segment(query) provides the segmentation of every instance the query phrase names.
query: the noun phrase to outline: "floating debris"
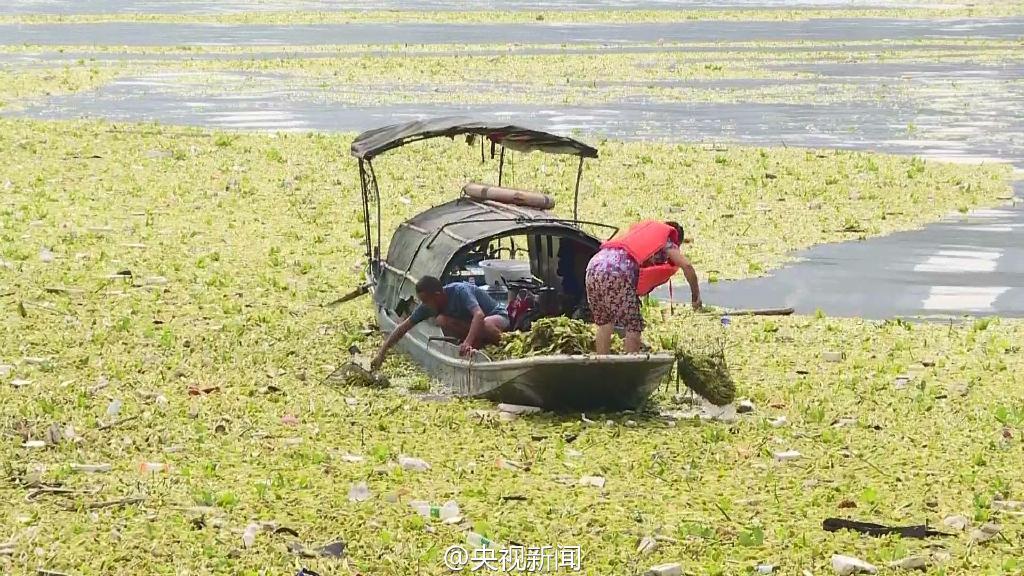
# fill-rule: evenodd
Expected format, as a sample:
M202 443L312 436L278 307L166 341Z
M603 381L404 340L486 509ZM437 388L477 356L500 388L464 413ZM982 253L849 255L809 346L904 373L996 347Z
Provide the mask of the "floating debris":
M960 515L948 516L943 520L943 524L948 527L955 530L960 531L966 530L970 526L971 522L967 517Z
M996 499L991 502L991 507L996 510L1007 511L1017 511L1024 510L1024 502L1020 501L1004 500Z
M651 567L647 571L643 573L643 576L682 576L682 565L679 563L668 563Z
M827 351L822 353L822 359L827 362L835 363L842 362L844 357L842 352L831 351Z
M987 523L971 531L970 536L971 541L975 543L983 543L992 539L998 536L1001 530L999 525L992 523Z
M152 474L166 472L170 472L170 465L165 463L143 461L139 466L139 471L144 474Z
M659 547L659 543L655 538L648 536L644 536L638 544L636 552L641 555L648 555L654 552Z
M539 413L543 410L539 407L500 403L496 406L499 411L518 415Z
M371 493L366 482L362 481L352 486L349 491L348 497L351 502L363 502L370 499Z
M113 468L111 464L71 464L71 468L73 471L87 473L103 473L110 472Z
M801 453L795 450L788 450L790 451L776 452L773 457L778 461L781 462L791 461L799 459L803 456Z
M857 558L843 555L832 555L832 566L834 571L840 576L849 576L855 574L877 574L877 568L873 565L867 562Z
M428 470L431 468L430 464L421 459L407 456L400 456L398 459L398 464L405 470L420 472Z

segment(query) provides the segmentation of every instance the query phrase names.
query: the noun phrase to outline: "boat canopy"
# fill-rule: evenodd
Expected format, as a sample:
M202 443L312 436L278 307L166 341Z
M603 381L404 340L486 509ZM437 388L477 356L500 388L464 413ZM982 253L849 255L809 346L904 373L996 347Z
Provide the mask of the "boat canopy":
M416 281L424 275L441 276L458 251L481 241L509 234L549 234L572 238L596 248L601 241L579 228L580 223L555 217L548 212L526 207L505 205L495 202L460 198L427 210L400 225L393 235L386 260L382 265L375 298L380 306L392 309L400 299L413 294ZM592 223L585 223L609 229L610 235L615 233L616 227Z
M362 160L370 160L384 152L414 142L444 136L452 138L461 135L477 135L487 138L494 144L519 152L529 152L538 151L551 154L566 154L586 158L595 158L599 155L596 149L575 139L497 121L481 121L463 117L440 117L386 126L366 131L356 137L351 146L351 155Z

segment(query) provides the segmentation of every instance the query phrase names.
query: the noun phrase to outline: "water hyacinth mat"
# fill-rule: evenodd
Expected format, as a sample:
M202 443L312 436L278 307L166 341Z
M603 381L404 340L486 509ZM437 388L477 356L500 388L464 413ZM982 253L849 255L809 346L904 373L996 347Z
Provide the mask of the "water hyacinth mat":
M885 570L888 563L920 555L932 574L1008 574L1020 571L1024 393L1020 380L1024 324L1010 319L923 325L811 317L734 317L724 340L737 393L754 407L730 423L679 417L674 388L659 392L645 411L618 414L537 414L501 419L492 404L419 395L424 376L397 354L384 365L393 387L385 390L323 385L320 381L347 360L352 344L369 354L380 342L365 300L327 309L322 304L359 285L362 243L356 175L347 151L351 136L225 134L142 125L0 120L0 429L0 567L15 574L47 570L71 574L296 573L302 565L321 574L446 574L442 554L473 531L501 544L581 546L585 574L630 574L675 561L692 574L745 574L762 563L782 574L831 574L833 554L856 557ZM603 156L586 171L580 213L618 225L669 213L692 228L695 243L687 248L701 274L732 278L759 274L783 261L791 248L914 227L958 208L993 204L1006 192L1005 169L955 166L876 154L598 142ZM446 140L379 161L387 229L433 203L455 196L466 181L493 178L493 166L479 166L479 151ZM515 184L551 192L565 208L576 166L556 159L516 155ZM953 536L925 541L822 531L827 516L894 525L929 523ZM418 515L408 503L457 501L460 519L447 524ZM686 312L670 316L651 332L684 333L717 317Z

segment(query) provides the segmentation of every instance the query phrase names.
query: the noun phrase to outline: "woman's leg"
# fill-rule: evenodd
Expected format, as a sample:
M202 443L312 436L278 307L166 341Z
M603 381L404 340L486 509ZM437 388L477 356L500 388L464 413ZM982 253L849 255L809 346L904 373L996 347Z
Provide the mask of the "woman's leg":
M627 331L624 340L624 349L626 354L636 354L640 352L643 344L642 341L642 336L641 332Z
M596 353L600 355L606 355L610 353L611 339L614 327L611 323L598 326L595 344Z

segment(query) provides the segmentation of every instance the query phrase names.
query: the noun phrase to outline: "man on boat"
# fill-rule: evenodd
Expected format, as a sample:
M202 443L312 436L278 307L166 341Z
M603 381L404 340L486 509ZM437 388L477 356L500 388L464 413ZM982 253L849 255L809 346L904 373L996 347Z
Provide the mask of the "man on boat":
M598 327L596 342L596 353L609 354L612 334L616 326L625 329L624 349L627 354L640 352L642 345L641 335L645 327L640 307L639 296L648 294L656 287L670 280L675 273L681 269L690 287L693 309L698 310L702 307L698 279L692 265L680 250L683 239L683 228L675 222L644 221L635 225L624 235L602 244L601 249L588 263L586 275L587 296L594 322Z
M410 316L397 326L387 338L371 364L372 369L378 370L390 348L409 332L414 326L423 321L432 318L445 336L461 340L460 354L465 355L475 348L499 343L502 333L509 329L510 321L506 308L489 296L485 290L467 282L455 282L443 286L437 278L425 275L416 284L417 297L420 303Z

